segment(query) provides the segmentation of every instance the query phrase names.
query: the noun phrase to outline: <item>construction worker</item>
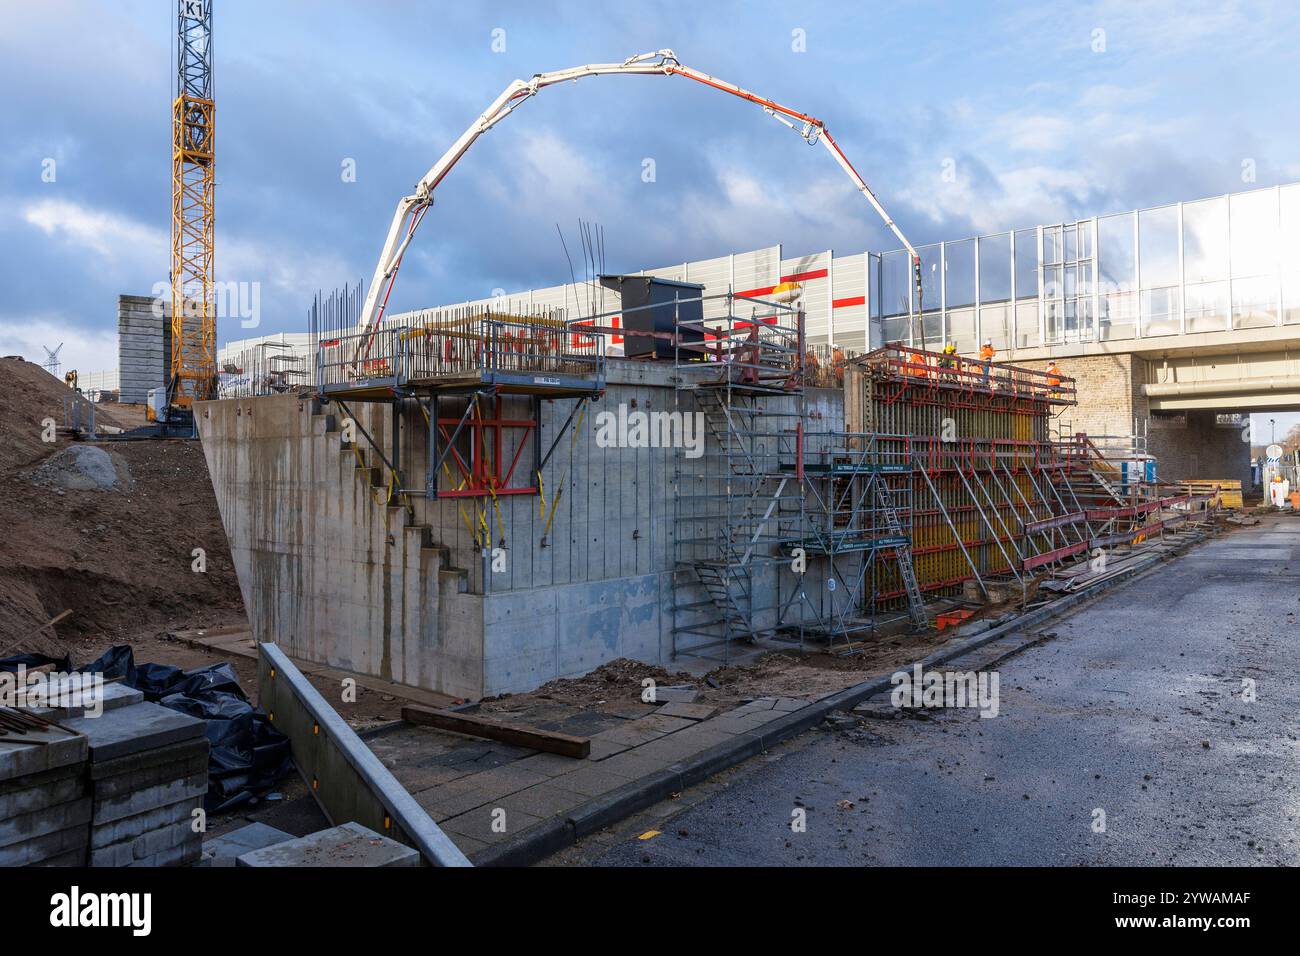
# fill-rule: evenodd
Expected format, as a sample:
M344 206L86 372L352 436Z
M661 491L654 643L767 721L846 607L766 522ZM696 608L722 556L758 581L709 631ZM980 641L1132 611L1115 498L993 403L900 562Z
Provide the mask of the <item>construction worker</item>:
M807 349L805 356L805 375L808 383L815 386L820 384L818 380L819 376L819 360L815 349L811 347Z
M924 378L928 377L929 371L929 365L926 353L921 351L916 351L906 355L906 372L918 378Z
M944 347L941 355L936 364L940 370L944 370L948 373L945 377L952 377L957 365L956 354L957 350L954 342L947 342Z
M833 350L832 355L832 368L837 387L843 385L846 360L845 354L840 347L836 346Z
M1062 383L1061 371L1053 359L1046 370L1047 379L1047 383L1051 397L1055 398L1060 396L1060 387Z
M984 383L986 386L990 384L991 368L995 354L996 354L991 339L986 339L983 344L979 353L979 357L983 364L984 372Z

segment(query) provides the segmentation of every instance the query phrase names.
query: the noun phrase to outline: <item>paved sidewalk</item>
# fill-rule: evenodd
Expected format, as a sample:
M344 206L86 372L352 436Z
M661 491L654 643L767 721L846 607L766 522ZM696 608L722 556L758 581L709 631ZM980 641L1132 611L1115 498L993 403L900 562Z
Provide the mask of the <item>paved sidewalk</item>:
M733 752L737 743L751 744L755 753L763 748L762 730L814 703L805 699L765 697L717 716L713 705L677 703L614 708L577 715L583 723L599 722L605 728L591 734L591 755L585 759L574 759L495 742L478 740L427 728L408 726L366 736L367 744L454 842L475 862L523 862L539 857L552 842L568 843L573 838L557 831L591 820L593 826L619 790L643 791L648 777L670 787L683 764L715 748ZM574 732L573 720L555 728Z

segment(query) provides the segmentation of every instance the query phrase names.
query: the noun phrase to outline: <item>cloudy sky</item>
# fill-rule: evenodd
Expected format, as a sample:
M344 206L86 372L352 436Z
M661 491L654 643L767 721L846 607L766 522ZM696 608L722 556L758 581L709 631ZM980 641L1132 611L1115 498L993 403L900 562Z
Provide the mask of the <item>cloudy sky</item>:
M682 61L822 118L915 244L1239 190L1247 161L1258 186L1300 179L1300 8L1289 2L888 2L473 2L215 0L218 280L261 285L261 327L253 331L226 323L220 340L302 327L313 291L369 277L396 200L508 82L538 72L671 46ZM555 223L575 242L578 217L604 224L608 267L633 270L783 242L792 253L833 248L841 254L896 246L829 157L750 106L677 78L615 77L547 90L483 138L444 183L406 262L391 306L402 309L557 283L569 274ZM122 292L145 294L168 279L173 16L169 0L0 0L0 352L42 358L41 346L65 341L65 366L86 370L115 366L115 299ZM642 182L644 159L655 160L655 182ZM341 175L354 162L356 182Z

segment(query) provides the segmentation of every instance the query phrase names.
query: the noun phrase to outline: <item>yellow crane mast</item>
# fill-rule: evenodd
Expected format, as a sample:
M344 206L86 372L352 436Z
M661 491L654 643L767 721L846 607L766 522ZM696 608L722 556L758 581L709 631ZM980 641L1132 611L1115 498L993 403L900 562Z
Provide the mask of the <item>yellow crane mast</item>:
M172 243L171 280L170 364L167 392L167 421L188 418L194 401L216 396L216 318L214 274L214 105L212 78L212 0L177 0L177 81L173 109Z

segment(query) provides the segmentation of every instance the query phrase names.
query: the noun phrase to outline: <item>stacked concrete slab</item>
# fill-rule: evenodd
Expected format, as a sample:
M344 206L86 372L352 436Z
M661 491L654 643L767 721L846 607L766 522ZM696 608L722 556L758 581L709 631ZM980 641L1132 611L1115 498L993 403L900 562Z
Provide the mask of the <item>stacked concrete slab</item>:
M92 804L87 862L91 866L168 866L197 862L201 854L202 833L194 827L194 811L201 807L207 788L208 745L204 721L152 703L141 703L107 712L98 717L88 716L64 722L67 728L85 735L88 743L87 792Z
M27 735L23 742L0 740L0 867L39 865L84 865L89 843L89 822L93 808L84 773L88 747L85 737L54 727Z
M85 865L88 853L93 802L86 772L90 746L86 737L61 725L22 737L0 742L0 866L43 865ZM104 685L94 712L104 712L141 703L144 695L119 683ZM54 703L25 709L56 724L85 715L87 708L81 704ZM56 688L52 700L67 702L66 688Z

